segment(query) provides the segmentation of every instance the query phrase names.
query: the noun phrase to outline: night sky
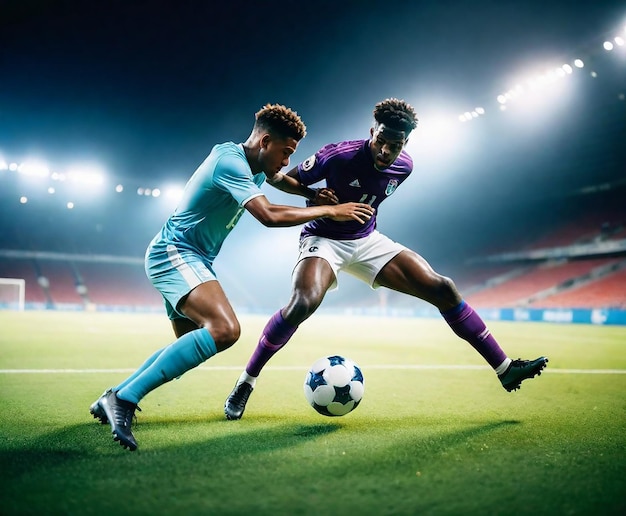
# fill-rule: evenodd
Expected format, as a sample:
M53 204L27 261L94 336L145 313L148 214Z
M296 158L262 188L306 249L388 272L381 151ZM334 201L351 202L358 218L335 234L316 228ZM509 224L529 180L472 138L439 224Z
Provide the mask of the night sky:
M601 183L617 184L626 177L626 101L626 53L623 47L609 55L601 49L603 40L619 33L626 39L626 3L595 1L502 2L485 0L416 2L316 1L198 2L126 1L0 1L0 158L18 162L36 154L58 168L77 159L100 162L115 180L136 183L184 182L217 142L246 140L256 112L264 103L283 103L299 111L309 131L292 160L293 166L327 142L368 137L374 103L391 96L413 103L421 122L408 147L415 160L415 173L381 209L378 226L386 233L438 261L458 252L476 254L513 230L524 233L524 222L550 218L551 208L567 204L578 189ZM495 97L513 86L518 75L569 62L581 56L588 66L568 78L568 90L544 106L501 113ZM239 239L224 251L233 255L248 235L288 239L290 248L284 267L292 268L298 230L266 230L248 216L230 239ZM151 223L136 235L137 247L143 249L168 213L149 211ZM458 121L458 114L482 105L485 116L464 124ZM445 118L455 122L455 142L450 131L435 133L436 121ZM299 204L299 200L269 188L269 200Z

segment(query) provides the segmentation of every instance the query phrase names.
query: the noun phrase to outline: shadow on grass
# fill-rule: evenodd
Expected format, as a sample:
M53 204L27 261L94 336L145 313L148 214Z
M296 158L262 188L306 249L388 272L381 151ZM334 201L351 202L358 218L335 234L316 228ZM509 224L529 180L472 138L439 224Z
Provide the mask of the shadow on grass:
M363 427L347 427L336 421L308 424L274 421L245 427L225 421L207 424L206 420L164 422L150 421L138 426L139 451L133 452L124 450L112 440L109 427L93 423L68 426L31 439L12 439L0 445L0 466L5 480L0 487L0 498L8 502L6 514L20 514L27 509L34 513L39 509L68 514L77 513L85 507L99 507L103 513L114 509L122 502L128 510L146 513L163 510L163 500L183 492L189 495L187 509L194 513L219 513L227 508L230 514L249 514L251 510L281 504L284 511L303 514L323 501L327 493L336 487L336 479L348 476L364 490L376 493L369 515L377 512L390 488L397 495L391 483L400 470L414 468L416 458L419 462L436 460L441 454L477 437L509 426L518 425L519 421L471 422L449 431L446 422L424 428L406 419L390 425L398 431L388 432L382 425L368 424ZM361 492L357 489L338 506L360 503ZM234 490L243 494L235 500L227 495ZM14 493L29 493L28 501ZM111 492L120 492L119 497L111 497ZM141 490L142 497L135 497L136 490ZM177 513L173 508L163 513Z
M74 425L28 440L17 443L15 439L4 443L0 452L0 469L7 478L14 478L24 475L48 474L55 468L71 467L72 463L95 461L100 465L107 461L119 461L121 455L122 460L146 464L144 460L155 461L185 461L187 457L192 462L201 460L206 464L222 462L248 455L262 454L300 445L304 442L335 432L341 428L339 423L316 424L272 424L270 429L256 426L249 431L212 437L208 434L204 440L191 442L179 434L182 427L188 436L193 436L196 428L198 436L211 430L205 418L192 421L157 421L145 422L134 427L136 437L141 435L141 430L170 431L172 438L164 444L162 435L151 435L153 442L142 449L142 439L138 437L140 447L138 451L132 452L125 450L112 438L109 425L102 425L95 423ZM233 422L221 420L222 424L233 426Z
M248 431L213 437L206 435L206 439L190 442L180 433L182 428L188 436L207 434L207 423L206 419L191 420L151 421L142 423L135 428L135 436L139 434L140 448L135 453L124 450L112 438L109 425L87 424L73 425L18 444L13 440L5 443L0 451L0 468L9 479L26 474L35 474L85 460L114 461L131 459L142 463L146 460L159 462L159 460L184 462L186 457L193 461L201 460L207 464L222 463L245 456L257 455L297 446L305 442L331 434L341 429L342 425L337 422L314 424L289 424L272 422L269 427L255 427ZM419 454L435 452L452 447L467 440L503 427L517 425L519 421L510 420L478 424L460 431L437 434L427 439L416 439L407 428L408 437L399 437L406 449ZM163 443L163 435L140 436L142 428L148 430L171 432L171 441ZM142 437L154 440L142 450ZM226 422L222 420L221 424L233 426L233 422Z

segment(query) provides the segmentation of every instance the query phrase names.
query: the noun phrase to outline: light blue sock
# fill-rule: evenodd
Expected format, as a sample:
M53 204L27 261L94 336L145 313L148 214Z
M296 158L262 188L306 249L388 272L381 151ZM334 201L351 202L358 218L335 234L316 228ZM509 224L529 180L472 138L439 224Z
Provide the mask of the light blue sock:
M151 365L166 348L164 347L157 351L151 356L130 376L121 383L112 389L115 393L122 389L136 378Z
M141 368L140 372L132 375L127 381L123 382L123 386L117 393L118 397L124 400L137 403L149 392L163 384L180 376L189 370L199 365L218 352L213 338L207 329L201 328L184 335L162 350L154 354ZM146 365L152 359L152 363Z

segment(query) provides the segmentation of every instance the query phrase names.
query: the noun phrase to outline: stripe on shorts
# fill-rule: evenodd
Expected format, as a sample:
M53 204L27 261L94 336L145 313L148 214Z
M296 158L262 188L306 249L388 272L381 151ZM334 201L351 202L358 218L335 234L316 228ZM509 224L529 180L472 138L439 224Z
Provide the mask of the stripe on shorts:
M168 243L167 248L167 252L168 258L173 267L175 267L190 287L194 287L198 285L200 279L193 269L186 263L174 245Z

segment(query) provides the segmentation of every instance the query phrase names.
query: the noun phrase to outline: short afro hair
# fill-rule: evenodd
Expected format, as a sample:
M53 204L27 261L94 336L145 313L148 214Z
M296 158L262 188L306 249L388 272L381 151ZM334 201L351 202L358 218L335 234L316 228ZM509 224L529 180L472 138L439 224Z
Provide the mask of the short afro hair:
M306 134L306 127L298 114L286 106L277 104L267 104L255 114L255 128L268 131L270 133L283 138L291 137L299 142Z
M413 107L405 101L394 98L389 98L377 103L373 112L375 120L377 124L383 124L394 130L403 131L408 135L418 125L418 119L415 111Z

